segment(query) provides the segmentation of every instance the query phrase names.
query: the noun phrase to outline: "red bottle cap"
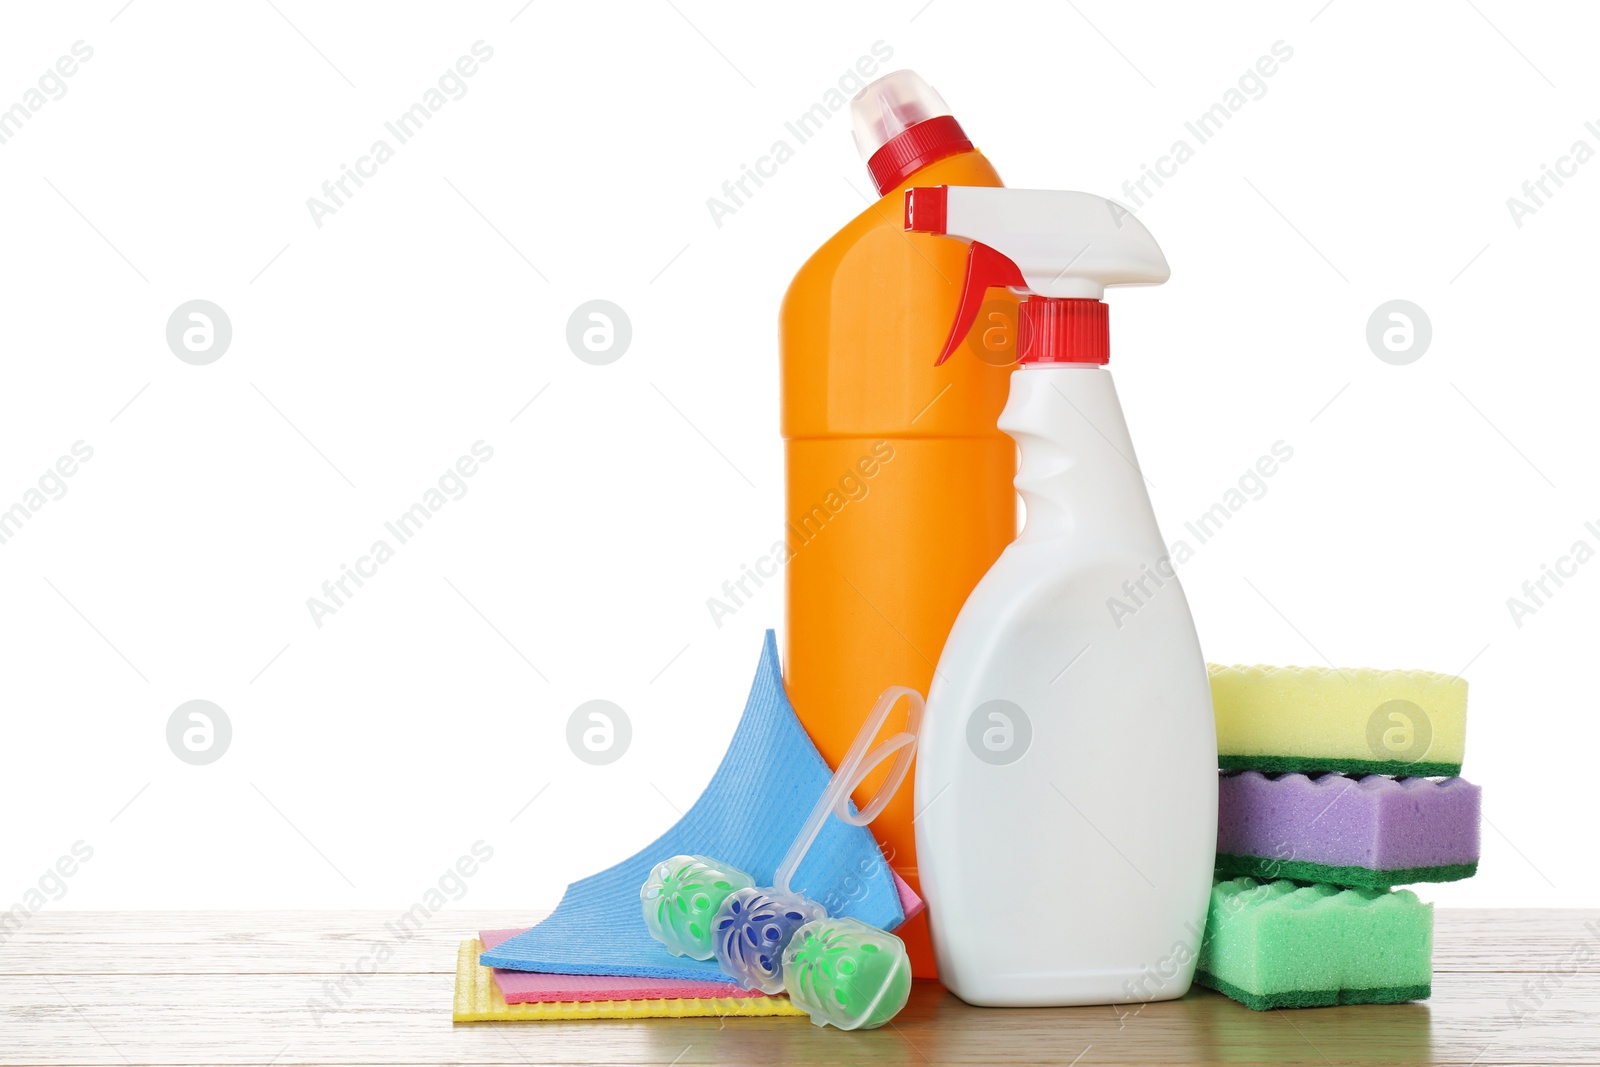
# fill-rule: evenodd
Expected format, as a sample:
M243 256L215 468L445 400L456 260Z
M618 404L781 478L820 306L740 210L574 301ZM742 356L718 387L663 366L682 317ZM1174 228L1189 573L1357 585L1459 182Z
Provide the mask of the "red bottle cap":
M868 160L867 165L880 196L892 190L921 168L956 153L972 150L973 146L954 116L942 115L916 123L893 137L876 150Z

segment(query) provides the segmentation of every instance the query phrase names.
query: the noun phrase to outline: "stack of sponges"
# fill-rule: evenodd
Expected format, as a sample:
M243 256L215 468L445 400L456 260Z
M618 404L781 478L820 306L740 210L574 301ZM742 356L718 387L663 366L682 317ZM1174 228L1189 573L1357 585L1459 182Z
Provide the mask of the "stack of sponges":
M1195 980L1258 1010L1352 1003L1387 1003L1424 998L1431 993L1432 907L1397 885L1471 877L1478 862L1480 790L1459 777L1465 739L1466 683L1460 678L1427 672L1212 665L1210 669L1220 763L1217 871Z

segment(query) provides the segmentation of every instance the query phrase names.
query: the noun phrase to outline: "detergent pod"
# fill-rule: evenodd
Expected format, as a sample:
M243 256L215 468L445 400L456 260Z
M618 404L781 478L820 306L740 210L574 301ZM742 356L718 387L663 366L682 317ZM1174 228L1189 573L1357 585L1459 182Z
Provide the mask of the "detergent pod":
M813 1021L850 1029L882 1025L905 1005L910 979L909 960L903 943L894 935L852 919L831 919L823 906L791 888L792 879L831 812L850 825L865 826L882 811L907 776L914 755L924 702L921 694L907 687L891 687L883 692L776 871L772 887L756 888L748 875L708 857L679 856L658 865L640 891L650 934L676 954L707 960L714 954L722 971L748 988L771 994L785 991L790 946L804 930L823 940L804 972L815 986L816 975L830 976L826 998L812 997L820 1013ZM890 755L897 756L881 788L863 808L853 811L849 796ZM867 749L901 698L908 701L906 729ZM813 1009L796 997L795 1003L809 1012Z
M872 1029L891 1020L908 1001L912 975L906 948L897 936L849 918L813 921L799 928L783 953L782 965L784 984L793 1003L807 1012L815 1026L833 1025L843 1030Z
M737 890L726 898L712 922L715 957L724 973L737 980L746 988L774 994L784 990L783 953L795 932L804 925L828 917L825 909L802 895L769 889L749 887Z
M920 693L904 687L891 687L882 693L777 870L772 888L741 890L726 897L713 922L715 955L723 971L747 987L771 994L784 990L783 953L799 929L829 917L825 908L790 888L792 879L830 813L851 825L864 826L882 811L909 772L924 703ZM870 773L891 755L898 753L881 789L862 810L851 810L850 795ZM894 706L902 697L908 700L906 729L867 751Z
M752 887L755 882L749 875L717 860L699 856L679 855L657 864L640 891L644 920L652 936L674 955L707 961L713 956L712 921L727 897L736 891Z

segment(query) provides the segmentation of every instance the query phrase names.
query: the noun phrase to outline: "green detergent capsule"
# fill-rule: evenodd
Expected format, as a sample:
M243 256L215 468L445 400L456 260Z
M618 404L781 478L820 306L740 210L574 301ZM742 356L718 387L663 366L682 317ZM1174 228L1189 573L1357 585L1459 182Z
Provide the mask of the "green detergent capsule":
M807 1012L815 1026L833 1025L843 1030L869 1029L884 1025L906 1005L911 985L911 969L904 943L895 935L849 918L831 918L810 922L796 930L783 955L784 985L793 1003Z
M674 955L709 961L714 955L713 919L728 896L737 890L753 886L753 879L747 874L717 860L705 857L680 855L658 863L640 890L643 918L651 934Z

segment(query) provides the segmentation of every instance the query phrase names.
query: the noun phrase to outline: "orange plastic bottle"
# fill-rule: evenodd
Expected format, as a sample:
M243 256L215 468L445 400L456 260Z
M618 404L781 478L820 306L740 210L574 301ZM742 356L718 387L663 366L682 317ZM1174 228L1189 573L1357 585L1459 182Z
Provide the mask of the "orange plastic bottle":
M837 766L878 694L890 685L907 685L926 693L949 630L969 593L1016 535L1015 444L995 425L1008 393L1016 299L996 290L970 341L982 356L935 365L959 299L967 252L959 243L903 231L903 190L911 185L1001 186L996 170L970 143L937 94L909 70L874 81L852 103L857 136L882 197L826 242L799 270L786 295L781 312L782 430L786 443L788 544L785 670L788 694L804 726L830 765ZM905 788L872 825L889 861L913 888L917 888L912 791ZM937 976L924 918L901 928L918 977Z

